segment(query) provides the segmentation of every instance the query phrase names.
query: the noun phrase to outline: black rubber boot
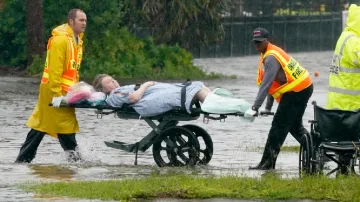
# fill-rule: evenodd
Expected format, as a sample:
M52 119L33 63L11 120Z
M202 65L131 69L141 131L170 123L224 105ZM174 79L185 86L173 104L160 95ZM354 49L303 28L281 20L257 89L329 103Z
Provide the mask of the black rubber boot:
M261 162L257 165L255 166L251 166L250 165L249 170L271 170L275 169L274 165L269 161L265 161L267 162Z
M272 149L268 141L266 144L262 158L259 164L255 166L249 167L249 170L270 170L275 169L276 159L277 161L277 156L279 152L278 150L276 153L276 150Z
M75 136L75 134L58 134L58 138L61 145L67 155L67 159L69 162L73 162L82 161L81 156L78 150L77 149L77 142Z

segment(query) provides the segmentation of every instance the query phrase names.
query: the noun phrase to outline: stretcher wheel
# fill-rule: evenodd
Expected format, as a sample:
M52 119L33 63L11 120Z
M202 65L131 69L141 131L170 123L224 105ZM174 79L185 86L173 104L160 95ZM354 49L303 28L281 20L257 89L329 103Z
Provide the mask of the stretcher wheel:
M310 171L311 162L310 164L311 154L311 147L310 143L309 136L308 134L304 134L302 140L302 144L300 145L299 162L299 173L300 177L310 174L311 170Z
M198 160L200 147L197 139L195 135L191 131L183 127L175 126L163 130L153 145L153 156L156 163L159 167L170 166L192 166L196 164Z
M191 124L187 125L184 125L182 126L188 129L194 133L198 140L200 145L200 154L199 158L198 163L205 165L209 163L212 157L213 153L213 142L211 137L207 131L200 127L196 125L192 125Z

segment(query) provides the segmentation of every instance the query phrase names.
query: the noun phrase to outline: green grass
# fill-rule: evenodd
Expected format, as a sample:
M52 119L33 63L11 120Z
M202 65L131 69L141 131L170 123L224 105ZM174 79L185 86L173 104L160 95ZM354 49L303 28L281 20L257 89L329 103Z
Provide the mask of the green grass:
M244 177L227 176L221 177L208 177L185 175L162 176L154 175L146 178L102 181L57 182L26 185L22 187L27 191L34 192L44 197L53 197L57 196L88 199L117 200L147 199L162 198L187 198L191 199L198 198L225 198L248 199L261 199L266 201L296 199L326 200L347 201L360 201L360 180L355 177L339 177L334 179L323 177L311 177L300 179L282 179L273 175L267 175L260 179Z
M282 146L281 148L281 152L289 152L298 153L300 149L300 146ZM247 151L254 152L262 152L264 149L264 147L257 147L255 148L248 148Z

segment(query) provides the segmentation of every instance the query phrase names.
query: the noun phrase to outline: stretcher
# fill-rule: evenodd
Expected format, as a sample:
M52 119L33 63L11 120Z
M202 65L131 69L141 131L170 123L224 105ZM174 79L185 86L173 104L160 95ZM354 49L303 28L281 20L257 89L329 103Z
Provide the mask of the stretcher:
M145 121L153 129L148 134L139 141L131 144L115 140L111 141L105 141L106 146L135 154L135 160L134 164L137 165L138 151L144 152L152 146L152 152L154 160L159 167L172 166L192 166L198 164L206 164L210 162L213 154L213 142L211 137L206 130L196 125L189 124L178 126L179 121L191 121L199 119L202 114L204 123L209 123L209 120L217 120L223 123L228 116L245 116L240 112L221 114L214 114L202 111L199 102L192 105L190 114L180 108L180 107L159 115L148 117L142 117L129 105L124 104L121 108L112 107L104 104L94 106L86 103L72 104L61 103L60 107L87 108L96 109L97 118L101 118L105 115L114 114L121 119L140 119Z

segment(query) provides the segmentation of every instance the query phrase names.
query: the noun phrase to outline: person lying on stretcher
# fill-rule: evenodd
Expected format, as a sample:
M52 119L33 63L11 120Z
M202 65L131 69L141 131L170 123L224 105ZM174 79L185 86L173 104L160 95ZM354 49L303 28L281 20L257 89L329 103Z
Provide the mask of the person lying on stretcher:
M164 83L152 81L145 82L139 86L133 85L120 86L117 81L107 74L99 74L94 78L93 85L94 89L107 94L106 103L113 107L121 107L125 103L131 105L137 113L144 117L158 115L164 113L173 109L181 107L189 113L191 113L190 108L193 103L198 101L202 103L201 108L204 112L222 114L239 112L243 113L251 107L251 105L243 99L234 98L218 95L214 93L200 81L194 81L182 84L180 83Z

